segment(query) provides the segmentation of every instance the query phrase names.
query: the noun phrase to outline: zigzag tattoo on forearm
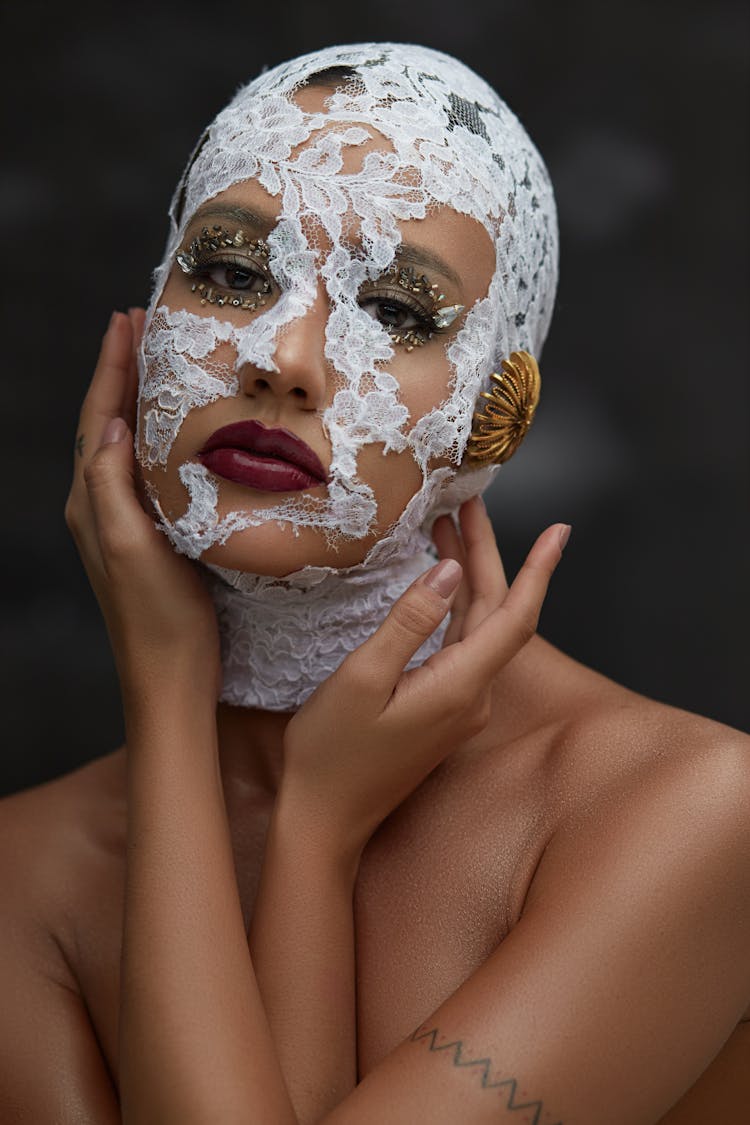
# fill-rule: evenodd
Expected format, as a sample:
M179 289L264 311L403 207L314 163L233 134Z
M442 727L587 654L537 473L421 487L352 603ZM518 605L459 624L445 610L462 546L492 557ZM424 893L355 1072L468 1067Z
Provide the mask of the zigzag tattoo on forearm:
M411 1035L410 1040L415 1043L422 1042L426 1044L431 1052L445 1051L452 1052L453 1067L480 1067L482 1089L491 1090L497 1089L506 1100L505 1108L510 1111L526 1110L526 1120L533 1125L563 1125L562 1121L551 1122L551 1111L545 1111L541 1100L525 1101L517 1101L517 1096L525 1099L526 1093L525 1089L518 1095L518 1084L515 1078L509 1077L491 1081L490 1076L492 1064L489 1057L477 1058L470 1058L464 1055L464 1045L462 1040L456 1040L444 1043L438 1043L439 1030L435 1028L427 1029L423 1025ZM532 1111L534 1116L527 1116Z

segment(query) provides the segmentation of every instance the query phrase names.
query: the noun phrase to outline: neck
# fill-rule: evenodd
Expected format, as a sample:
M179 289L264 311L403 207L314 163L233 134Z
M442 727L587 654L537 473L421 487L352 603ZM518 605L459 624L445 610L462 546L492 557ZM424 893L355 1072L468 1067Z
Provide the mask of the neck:
M537 635L524 648L496 677L493 690L493 718L485 731L460 751L469 755L502 749L545 727L568 720L608 690L617 690L610 682L565 655ZM292 714L220 704L217 713L220 766L228 803L232 808L245 807L247 803L269 805L274 801L283 773L283 737Z
M273 799L279 788L283 770L283 744L284 732L292 714L236 707L220 702L217 709L217 726L220 769L226 794L234 799Z
M377 567L354 567L342 572L324 568L310 568L283 579L210 568L207 575L217 613L222 645L223 686L221 701L239 707L269 712L292 712L298 709L322 681L330 677L349 653L366 641L383 622L394 601L435 561L425 550L404 558L397 557ZM438 629L419 650L408 667L417 667L441 646L444 629Z

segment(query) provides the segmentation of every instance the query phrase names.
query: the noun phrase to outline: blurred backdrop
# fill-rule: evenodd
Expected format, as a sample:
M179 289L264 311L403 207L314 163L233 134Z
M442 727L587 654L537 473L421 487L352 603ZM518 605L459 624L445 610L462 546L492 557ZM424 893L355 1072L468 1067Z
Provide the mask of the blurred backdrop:
M544 610L541 632L563 650L639 692L742 728L750 726L748 675L748 499L750 492L748 373L748 13L744 1L530 0L355 4L351 2L211 5L190 0L106 6L25 2L3 7L5 107L0 215L5 258L2 301L4 474L2 534L3 724L0 794L45 781L115 747L122 734L116 681L103 628L63 520L77 414L110 312L147 301L150 272L162 255L169 196L199 132L240 85L265 66L333 42L385 39L421 42L455 54L489 80L518 114L547 159L557 194L562 235L561 280L557 307L543 361L543 398L531 436L501 474L488 500L507 568L514 572L535 535L550 521L571 521L575 530Z

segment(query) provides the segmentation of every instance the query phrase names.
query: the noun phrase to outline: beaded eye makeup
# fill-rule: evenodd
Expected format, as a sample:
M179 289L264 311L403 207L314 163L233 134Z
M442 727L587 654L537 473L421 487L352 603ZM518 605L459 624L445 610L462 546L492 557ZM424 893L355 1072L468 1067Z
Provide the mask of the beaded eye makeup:
M412 267L396 266L378 280L360 290L359 300L361 305L372 303L380 306L379 321L384 324L393 343L405 346L408 352L426 343L434 333L447 329L464 309L463 305L436 307L444 297L436 283L431 283L425 275L418 275ZM414 325L403 324L410 316L418 322ZM384 318L389 316L396 322L391 324Z
M270 251L264 239L249 239L242 229L232 233L217 224L211 228L204 227L188 246L177 251L175 259L183 273L190 277L208 279L193 282L191 292L196 293L202 306L208 304L254 311L264 306L274 284L268 270ZM360 307L374 306L374 318L386 329L393 344L405 346L407 352L424 345L434 334L448 329L465 307L460 304L438 307L444 296L425 275L418 275L413 267L396 265L380 278L360 289L359 298ZM215 275L222 273L225 277L222 284ZM239 255L226 252L244 251Z
M249 239L241 229L231 234L219 225L210 229L206 227L191 241L189 248L179 250L174 257L181 270L188 276L208 278L213 284L195 281L190 290L198 294L201 305L211 304L221 307L225 305L254 312L265 304L264 298L271 292L272 284L268 271L269 248L263 239ZM226 278L223 284L215 280L215 275L223 272ZM226 250L235 251L243 249L242 255L227 255ZM252 294L247 296L240 295L243 291Z

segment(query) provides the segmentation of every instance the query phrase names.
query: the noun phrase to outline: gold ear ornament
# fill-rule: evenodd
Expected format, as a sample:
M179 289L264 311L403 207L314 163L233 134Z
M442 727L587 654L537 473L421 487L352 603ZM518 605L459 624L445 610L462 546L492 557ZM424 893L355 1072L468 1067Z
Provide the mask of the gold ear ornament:
M476 465L492 463L501 464L508 460L518 448L531 425L539 401L541 380L537 361L526 351L515 351L502 361L501 371L490 376L492 390L480 392L480 398L485 402L476 404L480 407L474 414L471 433L467 446L467 458Z

